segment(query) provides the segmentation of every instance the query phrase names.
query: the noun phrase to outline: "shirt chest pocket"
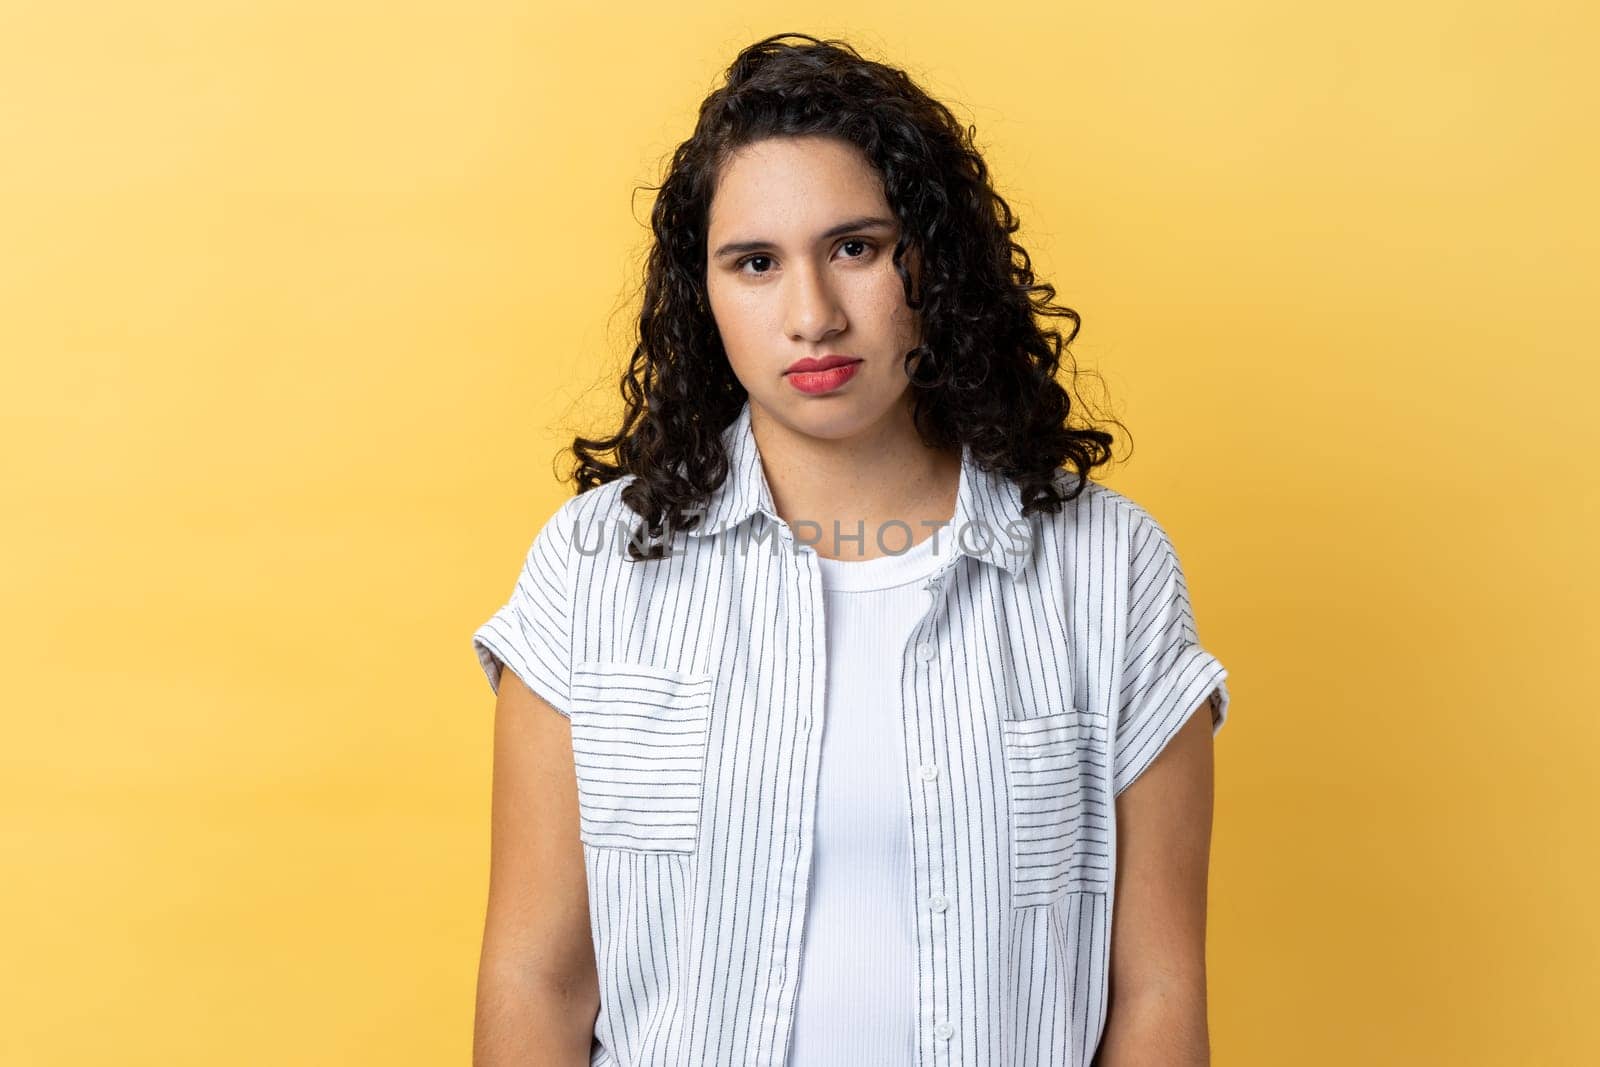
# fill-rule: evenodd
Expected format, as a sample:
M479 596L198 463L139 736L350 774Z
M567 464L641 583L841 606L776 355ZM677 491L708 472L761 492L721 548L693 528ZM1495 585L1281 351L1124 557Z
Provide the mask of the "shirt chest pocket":
M1110 841L1111 801L1097 785L1106 739L1092 732L1087 718L1074 710L1029 718L1001 720L1007 781L1012 848L1011 869L1014 907L1046 906L1073 892L1108 893L1112 862Z
M617 661L585 661L573 667L571 730L580 809L580 838L593 847L660 853L692 853L695 849L705 773L705 754L712 701L713 675Z

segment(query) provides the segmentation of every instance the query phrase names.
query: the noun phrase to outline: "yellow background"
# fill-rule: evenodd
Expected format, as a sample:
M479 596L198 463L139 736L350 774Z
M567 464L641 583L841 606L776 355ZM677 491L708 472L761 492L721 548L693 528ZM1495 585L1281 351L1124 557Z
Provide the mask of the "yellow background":
M605 6L586 16L509 3L11 3L0 9L0 474L4 497L0 1061L9 1064L465 1064L486 879L492 701L468 637L508 594L531 534L562 498L551 457L613 406L646 234L650 183L737 48L783 29L841 35L908 70L973 124L1042 274L1086 320L1075 353L1103 382L1138 447L1104 479L1153 510L1180 546L1205 643L1231 669L1232 718L1219 739L1209 950L1214 1061L1226 1064L1575 1064L1600 1058L1596 836L1596 508L1594 388L1596 17L1582 4L1070 4L1011 10L852 2L754 18L747 4Z

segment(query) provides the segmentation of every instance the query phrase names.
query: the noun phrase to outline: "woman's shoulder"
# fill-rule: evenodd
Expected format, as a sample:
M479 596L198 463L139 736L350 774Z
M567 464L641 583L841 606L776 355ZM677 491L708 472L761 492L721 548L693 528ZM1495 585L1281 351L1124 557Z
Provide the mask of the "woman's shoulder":
M562 541L596 527L609 528L618 522L630 527L638 517L622 499L622 493L638 475L627 474L608 482L604 482L573 494L560 503L546 522L546 528L558 528Z
M567 520L604 520L627 510L626 504L621 500L621 492L637 477L631 473L589 488L572 495L562 502L554 516Z
M1122 515L1140 522L1150 518L1148 511L1135 499L1103 483L1090 478L1080 478L1077 472L1062 468L1056 472L1055 487L1065 497L1070 497L1050 516L1056 525L1075 527L1082 523Z
M1081 544L1084 538L1099 539L1115 538L1129 556L1142 557L1154 550L1159 553L1176 552L1165 526L1144 502L1098 481L1087 479L1078 493L1054 514L1046 517L1047 527L1060 541ZM1064 470L1058 471L1057 484L1064 494L1071 493L1079 484L1077 473Z

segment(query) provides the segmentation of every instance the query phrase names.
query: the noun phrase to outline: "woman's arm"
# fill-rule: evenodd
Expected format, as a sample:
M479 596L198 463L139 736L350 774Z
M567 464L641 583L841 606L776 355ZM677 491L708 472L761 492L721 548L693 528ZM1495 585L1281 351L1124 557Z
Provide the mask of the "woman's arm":
M1203 1067L1210 1063L1206 1000L1205 936L1207 883L1213 803L1213 731L1209 699L1200 705L1145 770L1116 798L1117 868L1112 925L1110 1000L1106 1030L1094 1063L1099 1067Z
M599 990L591 936L570 723L508 669L502 671L495 714L489 894L477 985L473 1067L587 1067L599 1005Z

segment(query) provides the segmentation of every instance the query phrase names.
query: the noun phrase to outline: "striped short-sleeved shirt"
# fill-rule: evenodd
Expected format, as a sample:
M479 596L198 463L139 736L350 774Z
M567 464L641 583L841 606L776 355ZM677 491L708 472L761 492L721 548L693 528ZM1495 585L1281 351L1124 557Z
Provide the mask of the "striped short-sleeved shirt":
M622 547L638 519L619 497L630 476L571 497L535 537L508 601L473 634L475 653L495 690L504 664L570 721L594 947L602 999L589 1062L627 1067L784 1067L792 1033L811 869L826 677L824 596L816 552L777 513L751 431L748 404L722 434L732 467L695 530L673 532L667 558L632 562ZM1117 828L1114 801L1202 705L1219 731L1229 706L1225 667L1200 644L1179 558L1161 525L1135 501L1093 481L1057 513L1023 517L1017 485L980 467L964 447L955 515L941 531L957 549L932 579L927 609L890 671L898 677L905 726L903 752L884 752L884 771L904 778L913 850L916 1050L918 1067L1064 1067L1089 1064L1106 1024Z

